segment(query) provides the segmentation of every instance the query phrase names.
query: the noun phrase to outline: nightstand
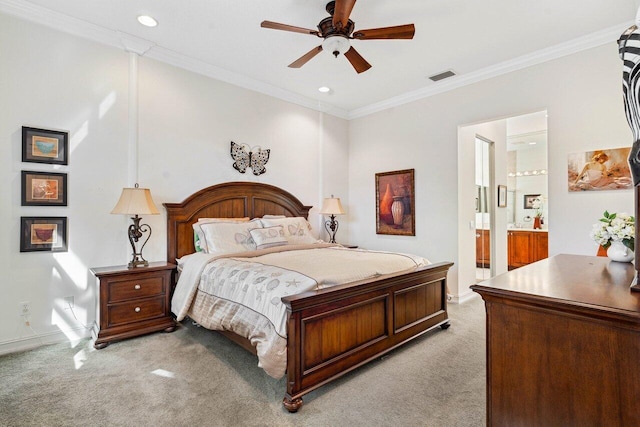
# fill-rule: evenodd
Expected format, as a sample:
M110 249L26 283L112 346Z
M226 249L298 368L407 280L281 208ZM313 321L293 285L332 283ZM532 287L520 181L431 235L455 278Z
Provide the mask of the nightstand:
M93 268L89 269L97 279L96 321L92 332L95 339L94 346L97 350L106 347L110 342L158 331L172 332L176 329L176 324L170 313L170 304L171 292L177 265L164 262L154 262L145 267L127 268L127 265L119 266Z

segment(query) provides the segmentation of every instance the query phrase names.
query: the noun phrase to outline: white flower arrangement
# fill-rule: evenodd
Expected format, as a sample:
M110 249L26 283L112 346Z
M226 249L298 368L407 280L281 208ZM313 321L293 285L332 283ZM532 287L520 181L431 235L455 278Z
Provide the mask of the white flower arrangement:
M536 210L535 212L535 216L539 218L543 217L543 204L542 199L539 197L532 201L532 207Z
M599 223L594 224L590 236L595 242L601 245L605 248L609 247L613 241L621 241L627 247L633 251L635 241L635 218L625 213L616 214L605 211Z

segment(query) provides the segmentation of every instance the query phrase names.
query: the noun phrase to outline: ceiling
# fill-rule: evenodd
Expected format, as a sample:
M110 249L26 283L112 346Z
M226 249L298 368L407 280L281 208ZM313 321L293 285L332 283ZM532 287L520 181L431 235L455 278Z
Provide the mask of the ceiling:
M181 2L173 0L0 0L0 11L82 36L108 42L108 35L122 33L146 40L155 46L144 55L284 99L347 118L357 117L378 110L591 47L611 43L633 22L640 0L401 0L359 0L350 14L357 30L414 23L417 31L413 40L353 40L352 45L373 67L358 75L346 59L322 52L300 69L288 69L287 65L320 43L321 39L311 35L260 28L261 21L266 20L312 29L329 14L325 11L326 0L190 0ZM142 13L152 15L160 24L154 28L142 27L135 18ZM427 77L452 69L456 77L433 83ZM331 91L325 94L318 92L319 86L329 86Z

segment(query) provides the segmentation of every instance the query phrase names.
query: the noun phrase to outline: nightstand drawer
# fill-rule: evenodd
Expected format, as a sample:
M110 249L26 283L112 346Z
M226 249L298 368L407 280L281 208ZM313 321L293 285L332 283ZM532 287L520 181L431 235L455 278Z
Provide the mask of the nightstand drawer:
M116 304L108 307L108 320L109 327L127 323L136 322L161 317L165 315L165 310L164 295L156 298L122 303Z
M154 296L161 295L165 292L164 280L164 276L158 276L154 277L148 277L139 279L109 282L109 288L108 303L110 303Z

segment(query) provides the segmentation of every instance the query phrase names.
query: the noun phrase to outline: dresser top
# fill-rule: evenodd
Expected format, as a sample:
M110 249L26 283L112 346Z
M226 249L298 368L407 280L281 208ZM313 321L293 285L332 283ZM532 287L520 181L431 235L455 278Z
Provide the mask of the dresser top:
M612 261L605 257L570 255L556 255L556 256L519 268L470 287L481 295L500 296L514 299L524 299L548 305L569 305L597 311L611 311L640 320L640 292L631 291L629 287L635 275L635 269L633 263L623 263Z

